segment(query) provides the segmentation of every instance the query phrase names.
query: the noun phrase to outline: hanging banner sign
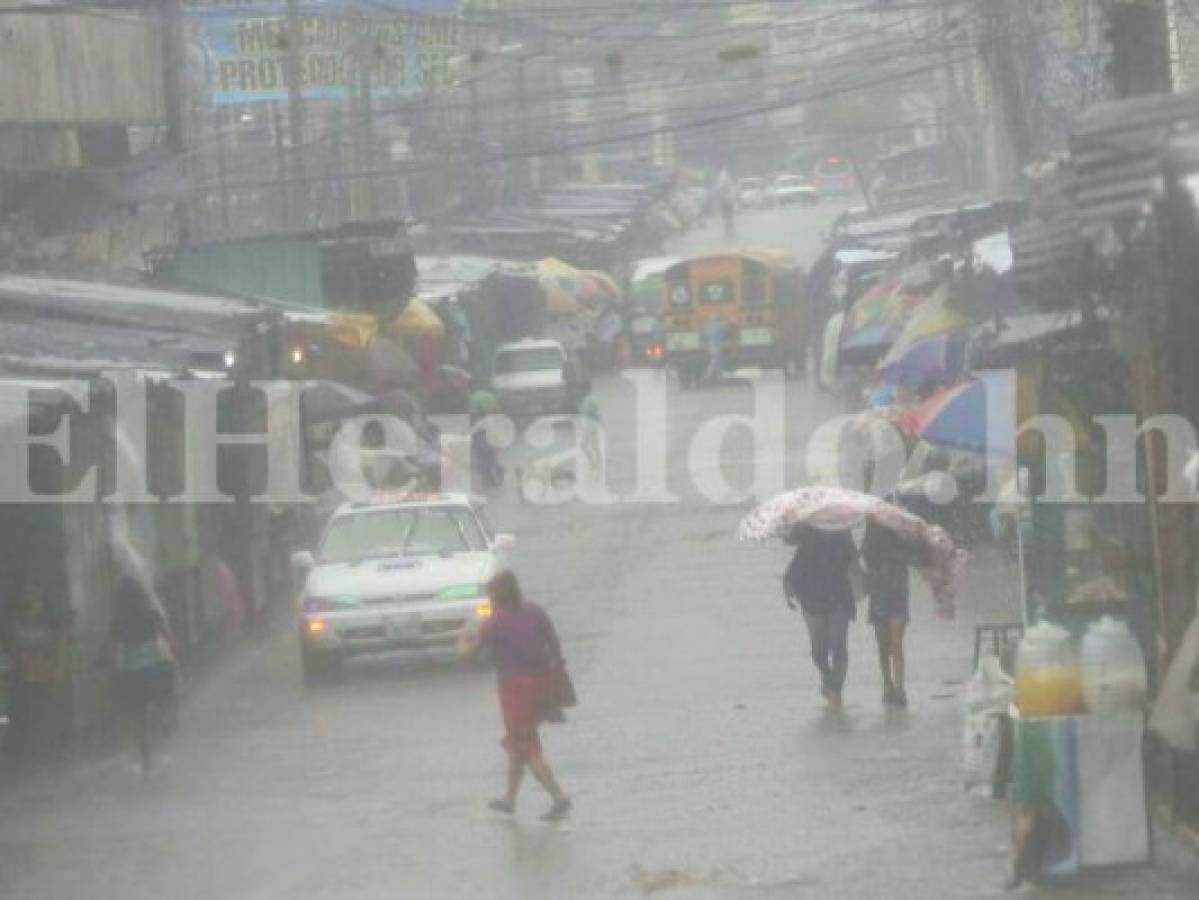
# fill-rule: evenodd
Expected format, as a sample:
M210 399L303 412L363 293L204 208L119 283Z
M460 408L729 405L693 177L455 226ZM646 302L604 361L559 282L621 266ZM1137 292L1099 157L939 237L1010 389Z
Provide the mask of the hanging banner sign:
M371 95L383 97L418 94L448 81L451 58L461 53L463 26L457 12L457 0L340 0L302 0L299 7L302 38L299 63L301 88L305 99L346 99L359 93L364 68L369 66ZM205 57L205 69L213 102L222 105L287 100L290 28L287 5L279 0L222 2L216 1L189 8Z

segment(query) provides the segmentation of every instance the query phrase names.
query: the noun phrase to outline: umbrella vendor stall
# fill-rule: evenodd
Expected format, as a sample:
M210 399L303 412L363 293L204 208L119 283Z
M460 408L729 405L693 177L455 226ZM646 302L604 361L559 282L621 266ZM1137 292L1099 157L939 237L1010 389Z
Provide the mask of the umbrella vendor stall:
M878 363L879 371L884 371L907 355L920 342L931 338L965 331L971 324L971 320L956 308L952 301L950 287L942 286L935 294L915 308L888 352Z
M908 289L900 278L888 278L871 287L851 305L845 317L840 343L841 364L846 365L872 365L885 355L902 333L905 323L922 299L921 295Z
M785 538L796 525L808 525L822 530L841 531L852 529L871 521L894 533L905 543L922 552L922 564L916 567L932 590L938 614L951 619L955 611L955 582L967 560L965 552L957 548L945 530L929 523L894 504L865 493L835 487L811 486L785 493L763 503L744 518L739 526L738 535L741 540L760 542L773 538Z
M878 372L881 381L887 385L920 388L929 384L942 384L954 381L961 373L965 364L967 337L962 333L946 333L931 337L920 339L897 351L889 352L885 360L879 364Z

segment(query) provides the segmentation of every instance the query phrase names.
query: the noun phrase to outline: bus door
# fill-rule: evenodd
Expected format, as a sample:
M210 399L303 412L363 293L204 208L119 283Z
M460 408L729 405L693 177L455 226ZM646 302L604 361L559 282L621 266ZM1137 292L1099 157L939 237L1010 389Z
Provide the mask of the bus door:
M760 261L745 259L741 264L742 271L738 323L739 345L747 351L764 352L775 346L780 338L780 310L777 304L776 287L770 269Z
M699 352L702 345L696 322L694 297L692 288L691 269L690 264L680 264L667 271L665 278L663 321L667 355L668 359L675 359L681 354Z

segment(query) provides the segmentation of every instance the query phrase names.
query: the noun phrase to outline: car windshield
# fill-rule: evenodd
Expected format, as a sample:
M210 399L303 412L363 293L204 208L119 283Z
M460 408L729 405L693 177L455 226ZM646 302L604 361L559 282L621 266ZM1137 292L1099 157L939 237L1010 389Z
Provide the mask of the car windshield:
M565 362L561 351L555 347L533 347L535 348L516 349L500 351L496 356L494 370L496 374L504 374L539 371L562 368Z
M487 543L477 519L471 511L462 507L415 509L390 509L357 513L340 517L332 522L320 547L319 558L322 563L343 563L375 558L437 556L486 550Z

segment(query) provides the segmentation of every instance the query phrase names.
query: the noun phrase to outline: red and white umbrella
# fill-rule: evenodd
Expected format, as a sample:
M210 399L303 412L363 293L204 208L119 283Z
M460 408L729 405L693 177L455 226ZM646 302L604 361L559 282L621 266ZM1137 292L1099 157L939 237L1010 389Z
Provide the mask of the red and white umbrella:
M779 495L760 505L741 521L738 531L740 540L761 542L773 538L786 538L797 525L806 525L825 530L849 530L870 520L895 533L906 542L927 549L927 564L917 569L933 591L939 614L949 619L954 615L955 582L967 560L967 554L956 546L945 530L897 506L865 493L837 487L811 486Z

